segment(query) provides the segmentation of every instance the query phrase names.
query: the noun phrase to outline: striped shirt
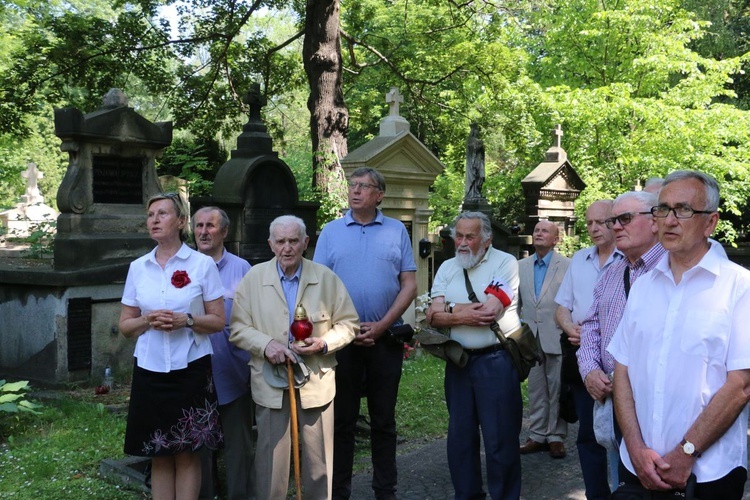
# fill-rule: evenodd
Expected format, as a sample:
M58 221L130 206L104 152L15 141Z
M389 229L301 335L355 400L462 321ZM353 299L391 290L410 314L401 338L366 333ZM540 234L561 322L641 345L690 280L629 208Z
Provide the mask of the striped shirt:
M592 305L582 325L581 332L581 344L577 354L579 370L583 380L593 370L599 369L609 374L614 371L615 361L612 355L606 350L618 326L623 314L627 300L625 292L624 277L625 269L629 267L630 286L641 276L651 271L666 252L659 242L631 264L626 257L610 265L602 275L594 289L594 296Z

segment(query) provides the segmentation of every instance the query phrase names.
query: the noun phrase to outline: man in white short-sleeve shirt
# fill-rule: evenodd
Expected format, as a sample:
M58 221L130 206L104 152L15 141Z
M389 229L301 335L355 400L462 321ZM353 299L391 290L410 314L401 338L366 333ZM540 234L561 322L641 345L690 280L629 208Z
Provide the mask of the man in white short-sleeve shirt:
M495 320L506 335L522 327L517 310L519 281L518 264L513 256L492 247L492 227L489 218L481 212L463 212L456 219L453 233L457 256L442 263L435 277L431 292L432 301L426 318L433 327L450 328L450 338L461 344L468 357L467 364L460 366L448 361L445 371L445 394L449 415L447 445L448 463L456 499L483 498L504 499L519 498L521 487L521 462L517 439L521 429L523 407L518 374L507 351L503 349L490 326ZM483 488L480 454L480 430L485 452L487 492ZM467 278L479 302L473 302L467 289Z
M660 242L668 252L652 271L633 285L622 320L608 348L616 360L614 387L616 415L622 432L620 480L626 483L640 483L649 490L684 489L691 471L697 477L696 498L741 499L747 475L747 403L750 398L750 323L746 320L750 306L750 272L727 260L716 243L708 240L718 221L719 190L715 179L699 172L677 171L668 176L652 211L658 227Z

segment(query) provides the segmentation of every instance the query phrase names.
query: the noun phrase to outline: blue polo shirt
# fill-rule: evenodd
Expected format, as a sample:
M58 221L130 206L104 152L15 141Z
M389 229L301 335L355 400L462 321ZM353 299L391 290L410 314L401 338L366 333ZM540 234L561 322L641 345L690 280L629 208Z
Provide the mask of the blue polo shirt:
M399 220L384 216L379 209L375 219L369 223L363 225L354 220L349 210L343 218L332 221L325 225L318 239L313 260L330 268L344 283L351 297L362 322L376 322L385 315L392 305L400 291L399 273L404 272L414 272L416 268L410 239L405 227Z

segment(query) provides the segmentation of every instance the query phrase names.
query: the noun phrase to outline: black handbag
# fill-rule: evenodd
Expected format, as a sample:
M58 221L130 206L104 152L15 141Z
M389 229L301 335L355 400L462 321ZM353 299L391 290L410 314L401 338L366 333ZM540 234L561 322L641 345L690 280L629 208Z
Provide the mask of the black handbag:
M676 490L666 491L660 491L648 490L640 484L628 483L621 483L615 491L610 495L610 500L676 500L680 499L689 500L699 500L694 494L696 482L696 476L691 473L688 479L685 491Z
M410 324L406 323L401 325L392 327L387 330L386 331L387 336L395 342L400 344L407 343L411 342L413 338L415 331L413 327Z
M561 350L562 354L561 369L561 383L573 386L583 387L584 383L579 372L576 353L580 347L571 344L566 333L563 332L560 337Z
M495 320L490 326L503 348L509 353L512 362L519 376L519 381L523 381L528 378L531 368L536 365L544 362L544 354L538 340L528 325L524 323L519 328L507 335L502 332L497 322ZM469 279L468 272L464 269L465 282L469 298L472 302L479 302Z

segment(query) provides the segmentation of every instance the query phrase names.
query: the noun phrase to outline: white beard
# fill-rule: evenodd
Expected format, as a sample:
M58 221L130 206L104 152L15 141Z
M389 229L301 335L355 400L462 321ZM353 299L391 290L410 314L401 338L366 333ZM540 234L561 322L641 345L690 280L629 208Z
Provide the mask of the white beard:
M459 265L463 268L468 270L472 268L480 262L486 253L486 249L480 249L480 252L475 253L468 249L468 253L462 253L456 252L456 259Z

